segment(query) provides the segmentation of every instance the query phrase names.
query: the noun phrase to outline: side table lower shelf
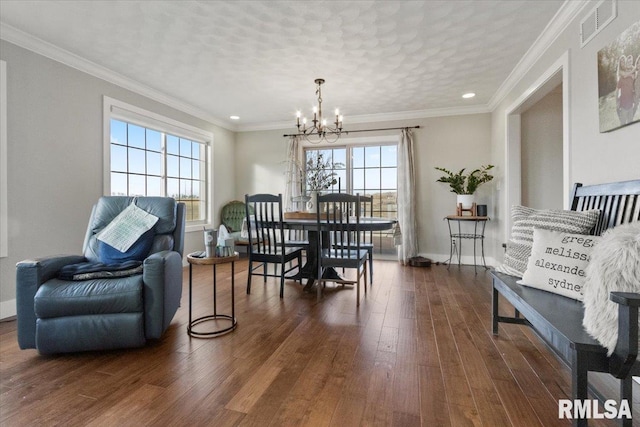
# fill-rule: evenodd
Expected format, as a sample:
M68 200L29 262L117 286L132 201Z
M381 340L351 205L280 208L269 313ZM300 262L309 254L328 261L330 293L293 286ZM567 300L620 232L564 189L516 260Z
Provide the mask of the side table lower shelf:
M234 278L235 274L235 261L239 259L239 255L236 251L233 256L223 257L216 257L202 258L196 257L190 254L186 257L189 264L189 322L187 326L188 335L197 338L213 338L233 331L237 325L237 320L235 316L235 296L234 288L235 282ZM195 319L192 318L193 288L193 264L200 265L213 265L213 314L202 316ZM231 263L231 314L219 314L217 310L217 289L216 266L225 263ZM195 326L211 321L217 321L219 320L232 323L227 327L209 331L199 331L193 330Z

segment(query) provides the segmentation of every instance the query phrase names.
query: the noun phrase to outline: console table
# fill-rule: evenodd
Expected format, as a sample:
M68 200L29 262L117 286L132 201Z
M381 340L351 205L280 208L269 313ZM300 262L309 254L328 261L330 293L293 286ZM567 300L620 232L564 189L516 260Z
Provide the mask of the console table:
M200 338L215 337L233 331L237 325L237 321L235 316L234 279L235 261L239 259L239 253L234 251L234 255L223 257L197 257L193 254L190 254L186 257L189 264L189 322L187 327L187 331L190 336ZM192 320L192 301L193 297L192 286L192 269L194 265L213 265L213 314L204 316ZM217 296L216 265L224 263L231 263L231 315L217 313ZM230 326L210 331L196 331L192 328L198 324L215 320L223 320L232 322Z
M465 239L473 240L474 271L477 275L477 258L476 243L480 240L481 250L481 255L482 265L487 269L484 252L484 240L485 226L490 217L484 216L467 216L451 215L446 217L450 236L450 257L447 262L449 270L453 258L454 248L458 259L458 266L461 266L462 242ZM473 223L473 232L462 232L462 222L468 222ZM452 222L457 223L457 233L454 226L452 231Z

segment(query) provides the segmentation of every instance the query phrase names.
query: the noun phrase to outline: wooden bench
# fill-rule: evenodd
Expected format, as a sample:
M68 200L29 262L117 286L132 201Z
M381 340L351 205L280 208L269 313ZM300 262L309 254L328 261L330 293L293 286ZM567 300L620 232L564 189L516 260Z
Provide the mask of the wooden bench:
M619 304L619 334L615 352L607 358L607 350L588 334L583 327L584 308L581 302L541 290L520 285L516 281L520 279L493 271L493 299L493 334L497 336L499 322L529 325L542 338L571 369L572 377L572 400L588 400L588 371L609 373L620 380L620 399L627 399L632 407L632 376L640 376L640 363L637 358L638 350L638 307L640 303L640 294L612 292L609 299ZM599 235L605 230L620 224L640 220L640 180L587 186L576 184L573 190L571 210L580 211L600 208L601 214L592 234ZM499 315L499 293L516 309L513 318ZM587 419L573 419L574 426L587 426ZM632 419L623 419L622 426L632 426ZM590 388L595 396L604 400L597 390Z

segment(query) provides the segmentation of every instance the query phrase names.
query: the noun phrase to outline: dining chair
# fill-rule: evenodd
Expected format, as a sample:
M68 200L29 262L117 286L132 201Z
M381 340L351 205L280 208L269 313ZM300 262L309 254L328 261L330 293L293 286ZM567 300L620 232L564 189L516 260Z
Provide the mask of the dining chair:
M329 193L331 194L317 196L316 210L317 224L318 230L327 230L321 233L318 242L318 300L321 296L322 288L326 282L343 283L351 283L356 285L357 293L357 306L360 306L360 288L361 276L365 276L365 294L367 279L367 263L368 251L362 247L360 222L361 214L361 198L359 194L354 195L343 193ZM334 268L356 269L357 280L349 280L339 279L330 274L326 274L326 269ZM337 248L333 243L334 236L339 236L343 244Z
M280 277L280 299L284 294L284 282L286 274L302 266L302 248L297 246L289 247L285 245L282 204L282 195L263 194L247 195L245 199L249 246L249 259L247 289L247 294L250 294L251 286L251 279L253 275L262 275L265 283L268 277ZM276 271L272 274L268 274L268 264L276 264ZM286 266L293 260L297 260L297 265ZM262 266L262 273L254 272ZM259 264L254 266L254 262ZM278 265L280 266L278 275Z
M373 280L373 251L374 247L373 238L373 230L361 231L360 246L361 249L366 249L368 253L368 259L369 269L368 273L369 277L369 282L372 286ZM360 203L362 216L366 216L373 217L373 197L369 196L360 196ZM334 239L333 247L337 249L344 247L353 249L355 249L338 234L334 236L335 240Z

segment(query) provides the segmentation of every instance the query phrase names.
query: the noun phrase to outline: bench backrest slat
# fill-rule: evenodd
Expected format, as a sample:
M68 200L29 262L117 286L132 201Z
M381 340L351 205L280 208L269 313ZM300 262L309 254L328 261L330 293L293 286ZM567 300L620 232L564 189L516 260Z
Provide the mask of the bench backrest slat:
M640 220L640 180L632 180L621 182L584 186L579 183L575 184L573 191L571 202L571 209L577 211L583 211L593 209L597 209L601 210L601 215L592 232L595 235L599 235L607 229L615 226L621 224Z

